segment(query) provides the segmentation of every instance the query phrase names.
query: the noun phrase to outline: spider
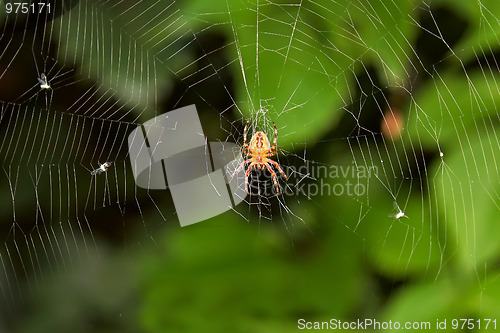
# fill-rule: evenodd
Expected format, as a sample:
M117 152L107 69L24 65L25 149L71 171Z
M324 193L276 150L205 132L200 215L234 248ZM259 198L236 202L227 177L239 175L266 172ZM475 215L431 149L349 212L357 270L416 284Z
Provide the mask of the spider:
M239 167L233 172L232 177L238 172L247 164L249 164L245 174L245 188L250 195L248 184L248 179L252 168L263 170L266 168L271 174L277 194L279 194L279 189L276 177L276 174L271 167L270 164L276 167L279 172L287 179L287 177L277 162L268 158L269 157L276 155L277 135L278 137L277 129L275 124L273 121L274 131L274 138L272 147L270 147L270 143L265 133L261 131L256 132L252 137L248 146L247 141L247 129L250 122L250 118L246 124L243 134L244 138L244 145L242 148L243 153L250 158L241 163ZM244 150L248 150L248 152Z

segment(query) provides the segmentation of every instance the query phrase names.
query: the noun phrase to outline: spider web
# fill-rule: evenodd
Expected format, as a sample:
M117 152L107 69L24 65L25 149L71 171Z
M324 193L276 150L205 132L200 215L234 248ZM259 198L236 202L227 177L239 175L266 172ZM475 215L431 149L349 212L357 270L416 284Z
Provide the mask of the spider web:
M281 165L288 179L276 173L281 192L277 196L269 172L254 170L250 175L251 192L240 204L227 213L238 223L282 229L294 249L305 236L320 240L322 231L335 226L358 241L364 258L375 265L379 274L398 277L421 270L428 279L438 281L449 262L458 259L465 269L472 270L480 288L487 278L499 276L493 268L498 246L492 231L498 230L500 195L497 159L500 143L496 130L500 116L498 109L498 20L500 7L481 1L458 4L455 14L446 10L446 2L334 1L299 1L283 2L255 1L179 2L51 1L52 11L38 14L6 14L5 2L1 2L0 105L0 138L3 247L0 252L0 289L7 315L16 314L36 293L43 281L84 261L98 260L109 243L128 249L141 248L146 243L158 244L156 235L165 229L178 228L176 213L168 191L147 191L134 185L126 140L131 131L155 116L186 105L196 104L207 140L243 144L243 129L250 118L247 142L256 131L263 131L272 143L275 122L278 132L278 153L271 158ZM458 18L476 12L477 26L447 30L446 17ZM91 177L91 172L107 161L113 163L107 171Z

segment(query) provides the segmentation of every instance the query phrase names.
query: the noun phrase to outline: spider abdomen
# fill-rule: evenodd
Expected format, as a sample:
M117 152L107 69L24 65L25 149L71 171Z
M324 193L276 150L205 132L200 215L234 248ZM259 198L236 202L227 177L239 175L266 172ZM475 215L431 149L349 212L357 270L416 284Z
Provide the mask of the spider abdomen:
M255 133L250 142L250 146L253 150L257 152L262 151L266 151L266 152L270 150L270 143L267 137L262 131L259 131Z

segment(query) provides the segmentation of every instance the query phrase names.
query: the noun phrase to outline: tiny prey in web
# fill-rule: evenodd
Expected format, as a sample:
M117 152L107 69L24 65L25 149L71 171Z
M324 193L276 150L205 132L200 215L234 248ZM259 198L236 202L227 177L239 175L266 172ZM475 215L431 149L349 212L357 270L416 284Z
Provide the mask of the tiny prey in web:
M111 162L106 162L102 164L98 168L92 171L91 170L91 175L98 175L104 172L106 172L111 165Z
M40 88L43 89L49 89L51 88L49 84L48 85L48 80L45 74L43 72L40 77L41 78L37 78L39 83L40 83Z

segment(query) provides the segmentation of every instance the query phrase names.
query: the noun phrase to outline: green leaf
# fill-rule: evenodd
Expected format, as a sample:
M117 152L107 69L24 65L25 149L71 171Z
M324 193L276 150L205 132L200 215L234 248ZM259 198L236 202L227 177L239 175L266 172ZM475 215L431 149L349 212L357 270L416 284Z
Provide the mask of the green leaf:
M345 9L350 15L356 28L355 33L363 47L364 51L363 60L365 63L370 62L374 63L379 73L379 78L383 79L387 85L404 85L409 75L410 63L414 57L414 52L412 48L412 44L416 35L418 27L411 18L413 15L413 10L417 0L395 2L387 1L358 1Z
M495 270L490 272L485 280L476 290L476 311L481 313L481 316L484 318L496 319L500 318L500 286L499 271ZM493 325L489 328L492 329Z
M221 216L191 227L170 231L164 242L165 247L165 257L149 256L145 267L146 279L141 315L144 327L150 332L160 332L166 329L185 332L219 332L223 331L248 332L273 327L281 332L286 332L296 328L298 316L328 317L332 311L339 315L347 315L349 310L359 298L360 271L355 259L360 251L349 251L351 237L336 236L338 243L330 242L307 256L301 256L291 252L289 236L270 221L255 227L234 219L228 213ZM318 240L304 233L301 238L314 242Z
M497 162L500 158L500 150L495 131L481 131L474 135L470 135L462 138L459 145L444 152L442 159L437 161L431 173L435 180L434 184L438 200L440 219L440 224L445 227L443 236L447 241L447 246L455 255L460 268L472 275L478 269L482 269L486 263L496 259L500 253L500 244L497 238L500 228L498 221L500 206L499 196L500 190L500 177Z
M438 282L415 286L408 287L403 290L396 296L392 298L391 302L387 306L380 321L389 321L402 323L402 325L407 322L418 323L426 322L430 323L430 331L438 331L436 327L437 320L442 321L447 319L447 328L451 327L450 318L463 318L463 314L466 307L464 300L464 292L453 286L453 282L448 279L440 279ZM392 331L401 331L401 329Z
M444 5L450 10L454 11L460 16L464 18L468 21L467 30L465 36L452 48L455 53L463 63L475 62L478 56L483 56L483 49L485 53L496 52L500 45L500 25L497 14L500 10L500 2L495 0L471 1L438 0L432 3L432 8Z
M339 45L328 40L338 32L344 37L346 23L339 24L342 20L337 13L318 3L307 2L294 4L256 3L247 1L225 2L216 1L213 5L223 13L210 9L211 14L204 14L205 7L199 1L184 9L195 19L194 26L198 29L203 30L202 21L211 28L223 31L227 39L236 41L225 47L236 85L236 104L245 117L255 117L260 126L266 125L270 127L271 122L276 122L280 128L280 145L288 147L297 142L313 142L333 127L344 113L345 97L348 92L348 86L354 82L353 65L356 60L356 52L346 35Z
M406 126L407 134L412 142L422 142L423 147L431 147L437 149L437 144L445 147L459 145L467 145L467 137L471 135L469 130L475 128L479 130L485 128L491 132L491 117L497 117L498 111L497 105L500 105L500 96L497 91L497 87L500 76L491 72L471 71L466 74L449 71L442 74L436 74L433 84L426 84L421 91L417 94L409 107L408 121Z
M390 165L395 165L405 157L376 150L377 143L370 141L368 147L354 147L352 153L357 164L353 163L352 156L343 156L335 155L335 160L331 160L330 170L341 170L337 173L330 173L328 179L319 179L318 184L328 183L339 195L324 196L321 206L335 207L334 214L336 220L361 239L367 256L377 271L386 276L406 278L408 276L434 276L439 273L443 250L440 246L438 230L435 226L437 222L433 214L434 205L429 206L427 199L422 202L421 193L412 193L411 180L391 174ZM378 159L372 159L370 164L363 164L363 156L380 156L383 162ZM396 218L395 215L400 212L404 213L404 217ZM395 209L395 199L392 195L396 196L396 203L399 209ZM354 186L358 186L358 190L354 192ZM402 148L398 153L403 154Z
M74 9L62 16L61 20L55 21L55 26L50 28L59 42L59 60L68 66L77 67L81 78L90 78L97 82L96 89L100 90L99 97L103 100L110 98L120 101L121 105L125 104L134 111L136 115L141 115L145 110L154 113L158 94L168 94L172 88L172 73L177 74L179 70L192 62L193 56L183 48L192 37L188 33L186 22L175 7L167 2L157 2L153 5L144 1L135 3L132 7L124 3L103 3L96 5L82 0ZM100 116L104 115L101 109Z

